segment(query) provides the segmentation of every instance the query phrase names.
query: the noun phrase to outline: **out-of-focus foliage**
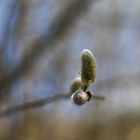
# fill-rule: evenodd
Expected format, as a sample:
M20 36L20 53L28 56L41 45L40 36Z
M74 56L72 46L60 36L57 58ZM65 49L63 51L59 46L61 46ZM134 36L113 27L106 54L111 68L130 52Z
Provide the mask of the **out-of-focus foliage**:
M0 118L0 140L78 140L76 139L84 140L116 140L120 139L131 140L140 140L140 109L140 86L140 67L139 63L140 57L140 41L139 37L140 31L140 20L139 16L140 10L140 4L139 0L66 0L1 0L0 3L0 110L5 110L9 107L16 105L25 103L63 93L67 93L73 80L79 75L80 69L80 61L81 51L86 48L93 52L97 62L97 75L94 84L90 87L94 94L106 96L106 100L102 102L96 100L79 107L75 105L69 100L63 100L52 103L42 107L34 108L8 116Z

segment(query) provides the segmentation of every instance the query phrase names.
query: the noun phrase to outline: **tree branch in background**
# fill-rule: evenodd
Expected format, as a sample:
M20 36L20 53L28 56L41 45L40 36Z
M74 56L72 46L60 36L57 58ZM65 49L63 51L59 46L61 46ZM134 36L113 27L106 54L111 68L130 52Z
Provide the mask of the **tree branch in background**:
M4 64L3 66L4 60L3 61L4 57L4 56L6 48L10 40L12 27L12 23L15 16L16 8L17 10L18 0L13 0L11 1L10 1L8 6L6 8L7 17L6 18L5 16L6 20L3 26L3 31L4 29L2 36L2 38L0 44L0 65L1 63L0 72L1 75L0 76L0 82L3 76L4 78L6 74L5 74L6 72L4 68Z
M3 51L5 46L6 47L9 41L10 34L11 30L11 26L13 18L14 18L16 9L18 4L18 0L12 0L12 4L11 2L10 7L6 8L10 11L8 11L9 15L7 18L7 20L3 28L4 28L3 38L2 41L1 48Z

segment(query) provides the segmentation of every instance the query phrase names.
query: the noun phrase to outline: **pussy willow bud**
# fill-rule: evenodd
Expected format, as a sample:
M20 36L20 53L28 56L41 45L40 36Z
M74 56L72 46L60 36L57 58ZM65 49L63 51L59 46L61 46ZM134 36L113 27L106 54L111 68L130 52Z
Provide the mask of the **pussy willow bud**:
M94 82L96 75L96 64L95 59L92 52L90 50L86 49L85 48L82 52L81 59L81 79L84 84L84 85L88 87L90 84Z
M81 77L77 77L73 82L70 88L70 94L72 94L76 91L82 89L83 89L84 85L82 81L81 82Z
M82 90L77 90L71 97L71 98L76 105L83 105L84 104L91 99L91 95L88 94L90 93L87 93Z

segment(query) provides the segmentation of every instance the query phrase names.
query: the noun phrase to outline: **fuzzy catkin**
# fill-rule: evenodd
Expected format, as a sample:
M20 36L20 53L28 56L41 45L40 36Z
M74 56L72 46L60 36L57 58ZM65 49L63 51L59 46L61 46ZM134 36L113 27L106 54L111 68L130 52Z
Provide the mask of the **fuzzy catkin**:
M86 49L85 48L82 52L81 59L81 79L85 86L87 87L92 83L94 82L96 75L96 64L95 59L92 52L90 50Z
M89 97L90 99L89 95L90 94L88 94L82 90L77 90L71 97L71 98L76 105L82 105L86 103L86 102L90 100Z
M76 91L80 89L83 89L84 87L84 85L82 81L81 82L81 77L77 77L73 82L70 88L70 94L72 94Z

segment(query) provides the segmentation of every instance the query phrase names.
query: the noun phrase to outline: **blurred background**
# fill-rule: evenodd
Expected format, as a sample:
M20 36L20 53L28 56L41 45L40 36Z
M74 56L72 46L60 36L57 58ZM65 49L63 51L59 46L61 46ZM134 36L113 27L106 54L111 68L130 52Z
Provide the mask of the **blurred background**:
M90 88L95 94L105 96L105 101L94 100L82 106L75 106L70 99L66 100L65 99L50 103L40 107L34 108L2 117L0 117L0 140L88 140L140 140L140 134L140 63L140 0L61 0L0 0L0 112L10 107L57 95L68 92L71 84L75 77L79 76L80 68L80 57L83 49L90 49L93 53L97 62L97 76L95 82Z

